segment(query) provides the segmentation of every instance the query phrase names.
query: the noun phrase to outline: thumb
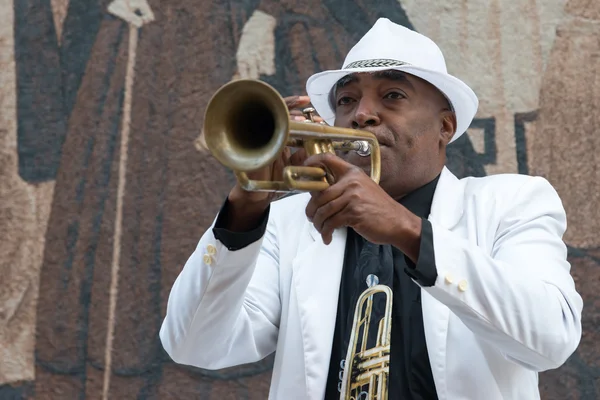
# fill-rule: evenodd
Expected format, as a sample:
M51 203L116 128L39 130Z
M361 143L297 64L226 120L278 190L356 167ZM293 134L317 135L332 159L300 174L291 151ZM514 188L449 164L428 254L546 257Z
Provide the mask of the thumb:
M288 107L289 108L295 108L307 105L310 103L310 98L307 96L292 96L288 97L285 97L284 100Z

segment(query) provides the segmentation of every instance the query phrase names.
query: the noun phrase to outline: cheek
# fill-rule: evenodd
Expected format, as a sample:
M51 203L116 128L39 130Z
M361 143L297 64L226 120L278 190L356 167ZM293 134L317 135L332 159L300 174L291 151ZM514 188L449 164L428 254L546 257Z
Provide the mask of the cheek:
M417 153L438 147L437 143L440 141L440 133L438 129L431 120L421 120L409 127L399 139L400 147L404 147L405 152L413 153Z
M350 117L349 113L345 113L341 112L337 109L335 112L335 117L333 126L338 127L347 128L351 127L351 123L352 119Z
M397 149L391 148L383 148L381 154L381 163L382 177L394 177L401 173L404 169L406 164L409 163L411 158L409 154L407 154L406 150L401 152Z
M418 163L424 158L426 158L423 153L426 149L431 148L431 144L426 142L425 137L418 135L412 135L406 134L397 138L397 141L394 147L385 149L386 151L382 152L382 164L385 164L385 169L393 174L401 172L406 174L406 169Z
M413 131L407 129L403 130L397 130L394 132L401 132L395 134L395 137L393 149L395 153L407 155L408 153L412 152L414 148L418 146L420 141L420 136Z
M397 121L396 123L387 127L393 137L394 141L394 146L397 150L401 152L405 152L412 148L416 145L420 135L422 131L421 127L417 126L411 121Z

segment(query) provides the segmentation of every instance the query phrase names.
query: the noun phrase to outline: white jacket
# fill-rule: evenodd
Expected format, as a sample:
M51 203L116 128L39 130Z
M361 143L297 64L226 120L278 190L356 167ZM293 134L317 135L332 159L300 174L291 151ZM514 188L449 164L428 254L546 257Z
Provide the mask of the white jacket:
M433 287L422 287L422 304L425 334L435 385L440 400L453 399L539 399L538 371L559 368L574 351L580 342L582 299L575 289L562 236L566 227L565 211L556 192L544 178L509 174L459 180L444 168L435 192L430 216L438 277ZM240 250L230 251L213 236L212 227L207 230L176 281L169 298L167 312L160 334L164 348L175 362L210 369L217 369L257 361L276 351L269 399L323 399L328 372L346 238L346 229L337 230L330 245L326 245L304 214L309 194L300 194L272 203L266 234L260 240Z

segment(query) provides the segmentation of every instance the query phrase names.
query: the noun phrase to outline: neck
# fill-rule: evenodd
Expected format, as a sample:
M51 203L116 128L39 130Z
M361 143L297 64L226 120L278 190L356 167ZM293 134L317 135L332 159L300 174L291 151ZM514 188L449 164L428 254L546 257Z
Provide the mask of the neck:
M398 188L394 188L395 190L386 191L394 200L399 201L406 196L431 182L437 178L441 173L443 169L443 165L442 167L435 169L428 173L424 174L413 182L409 182L404 185L404 187Z

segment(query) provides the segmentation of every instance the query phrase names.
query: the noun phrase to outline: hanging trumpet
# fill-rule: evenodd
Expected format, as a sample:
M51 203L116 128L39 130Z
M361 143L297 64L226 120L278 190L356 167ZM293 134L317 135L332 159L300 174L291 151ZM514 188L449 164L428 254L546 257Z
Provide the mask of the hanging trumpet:
M284 100L275 89L266 83L258 80L237 80L224 85L213 95L206 109L204 121L204 133L207 148L219 162L233 170L241 187L249 191L287 192L292 191L320 191L326 189L332 183L325 170L317 167L295 166L285 166L283 173L283 181L259 181L249 179L247 173L268 165L280 156L286 146L293 148L304 148L308 156L321 153L340 151L356 151L360 156L371 156L370 177L378 184L380 177L380 149L376 137L370 132L330 126L314 122L312 114L315 109L309 108L304 110L306 121L291 121L287 105Z
M358 399L363 400L388 400L389 374L393 294L389 286L380 284L377 275L368 275L367 280L367 289L362 293L357 301L355 311L350 340L345 360L340 390L340 400ZM385 296L385 307L383 316L379 321L373 320L372 314L375 295ZM376 338L369 338L369 332L372 325L377 328Z

